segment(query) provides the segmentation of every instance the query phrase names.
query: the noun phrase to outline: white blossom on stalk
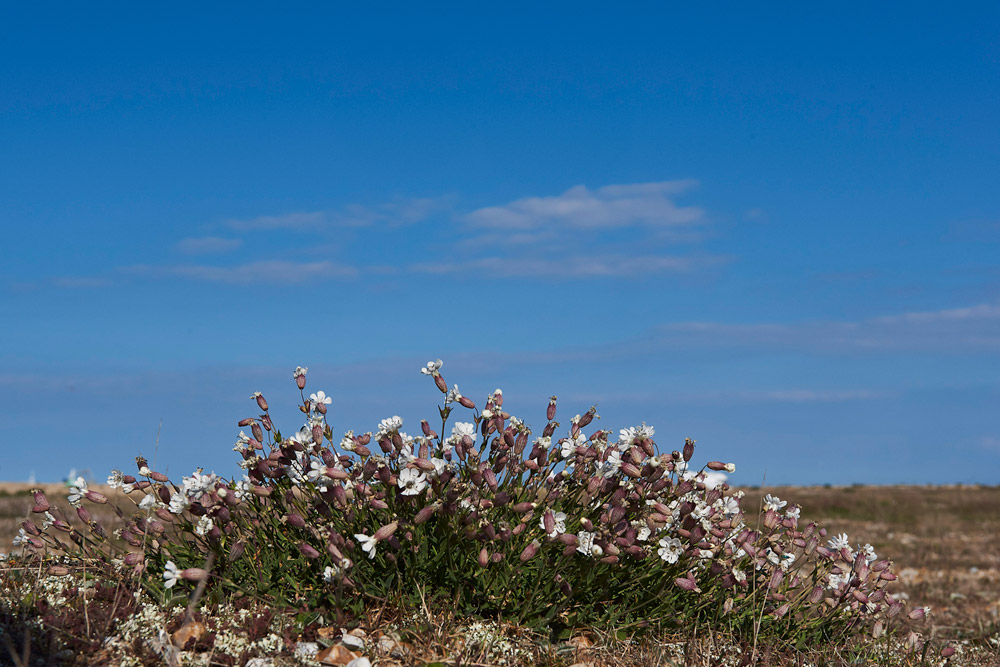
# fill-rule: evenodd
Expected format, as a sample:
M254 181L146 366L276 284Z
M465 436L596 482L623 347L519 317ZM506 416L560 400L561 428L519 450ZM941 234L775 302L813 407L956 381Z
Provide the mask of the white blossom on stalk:
M849 548L850 544L848 536L846 533L842 533L828 540L828 545L831 550L839 551L845 548Z
M354 536L364 552L368 554L369 559L374 559L375 557L377 542L374 537L369 536L362 534L355 534Z
M554 520L554 527L552 531L547 534L551 538L555 538L560 534L566 532L566 525L567 515L562 512L553 512ZM544 515L540 519L540 526L544 531L545 527Z
M168 560L165 565L165 569L163 575L164 583L164 587L168 589L173 587L181 577L179 570L173 561Z
M767 494L763 500L765 510L772 510L776 512L787 506L787 501L783 501L778 497Z
M82 499L87 490L87 483L83 477L78 477L70 483L70 491L67 499L69 503L75 507L79 507Z
M423 473L415 469L407 468L401 471L398 476L397 485L401 490L401 495L416 495L423 491L427 486L426 477Z
M14 546L19 546L24 543L28 541L28 537L26 532L23 527L19 529L18 535L13 538L12 542Z
M190 499L182 492L176 492L171 496L168 508L171 513L176 514L181 514L190 504Z
M595 543L596 534L592 532L582 531L577 534L579 542L576 550L580 553L594 558L598 558L603 555L603 550L601 546Z
M194 529L195 533L201 536L204 536L210 532L214 526L213 520L209 516L205 515L199 518L199 520Z
M575 437L566 437L561 443L561 457L565 459L571 456L575 453L577 447L585 445L587 439L581 432Z
M44 514L44 519L43 519L41 528L43 531L47 529L54 524L55 518L50 512L46 511Z
M597 472L606 478L611 478L618 472L621 466L621 452L615 449L610 452L607 459L599 464L597 468Z
M123 485L123 475L122 471L117 469L113 469L111 473L107 479L107 485L111 488L117 488Z
M149 510L157 506L158 502L154 496L150 495L145 495L142 500L139 504L139 508L143 510Z
M793 506L786 509L785 516L788 518L798 520L800 517L801 508L798 506Z
M659 545L658 554L663 561L673 564L677 562L684 549L681 541L675 537L664 537L659 540Z
M378 431L375 437L377 440L394 432L398 432L399 428L401 428L403 421L399 416L394 416L392 417L381 420Z
M332 402L332 398L328 396L322 391L317 391L316 393L310 394L310 401L314 406L319 404L330 405Z
M420 373L427 375L439 375L438 371L443 365L442 359L438 359L435 361L429 361L424 368L421 369Z

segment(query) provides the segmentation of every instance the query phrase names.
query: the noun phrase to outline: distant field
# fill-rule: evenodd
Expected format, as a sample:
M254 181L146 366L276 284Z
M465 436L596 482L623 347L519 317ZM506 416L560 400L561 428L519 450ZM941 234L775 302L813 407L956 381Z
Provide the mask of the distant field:
M896 486L890 487L852 486L848 487L769 487L765 489L746 489L745 510L752 516L764 492L802 506L802 521L817 521L832 534L846 532L853 542L873 544L880 556L892 558L901 577L895 590L908 594L910 606L931 605L931 623L938 638L971 638L995 635L1000 627L1000 487L959 486L937 487ZM0 551L10 552L18 524L30 511L32 500L26 483L0 483ZM120 522L109 507L88 503L88 509L112 532ZM52 504L73 512L65 501L66 489L60 484L41 485ZM135 507L120 493L102 486L92 486L120 504L127 516Z

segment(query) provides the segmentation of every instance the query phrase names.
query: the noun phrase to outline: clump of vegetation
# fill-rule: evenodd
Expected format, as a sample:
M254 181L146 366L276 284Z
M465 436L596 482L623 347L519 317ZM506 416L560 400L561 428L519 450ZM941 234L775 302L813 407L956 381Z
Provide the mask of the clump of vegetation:
M242 421L236 447L242 479L228 479L200 470L174 481L138 457L136 475L114 471L107 481L134 501L138 511L110 535L90 514L85 504L109 501L79 478L69 490L76 520L58 513L38 491L33 511L45 520L23 522L18 541L31 555L52 549L125 569L140 581L147 596L166 607L193 598L220 604L235 598L250 598L350 622L375 607L408 610L447 607L457 614L512 623L557 637L576 628L598 627L631 634L651 626L669 633L695 626L799 649L861 633L877 638L886 634L905 608L885 588L896 578L889 560L879 558L870 545L851 545L846 535L829 536L813 522L800 527L800 508L768 495L751 514L719 474L736 470L732 463L713 461L694 466L695 442L688 439L678 451L660 451L647 424L611 431L593 428L596 407L573 417L559 436L554 395L545 408L545 425L536 437L525 421L506 413L501 389L488 396L481 409L442 377L440 360L421 368L443 395L439 432L422 420L419 435L406 434L400 417L385 418L374 432L336 434L327 416L330 399L323 391L305 394L307 368L294 370L305 425L285 436L272 421L267 400L258 392L250 396L259 410Z

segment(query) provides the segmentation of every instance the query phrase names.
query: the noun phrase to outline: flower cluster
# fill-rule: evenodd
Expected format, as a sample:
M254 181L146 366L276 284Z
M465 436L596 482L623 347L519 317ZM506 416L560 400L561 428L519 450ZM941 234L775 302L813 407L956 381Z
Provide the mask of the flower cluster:
M768 495L761 514L749 519L725 480L736 465L718 460L694 467L695 441L687 439L679 450L661 453L647 424L618 430L587 430L598 416L595 407L573 417L567 431L557 436L557 397L549 399L541 434L534 437L526 421L506 413L500 388L487 396L481 410L455 386L449 390L438 359L420 369L445 396L439 432L422 420L419 435L406 434L400 416L385 417L372 432L336 436L327 418L332 399L320 390L301 399L305 423L286 438L272 423L266 399L257 391L250 396L261 413L241 420L235 447L244 476L230 480L198 470L175 484L137 458L138 478L115 470L108 482L136 499L139 510L116 535L133 548L126 561L166 592L184 581L297 601L361 614L367 600L393 599L416 606L415 589L446 597L471 613L498 613L534 625L728 617L729 626L754 631L794 627L798 633L828 636L832 630L867 627L878 633L904 606L885 590L896 577L868 544L852 549L845 535L830 538L815 523L799 527L800 508ZM71 490L70 502L102 502L78 479ZM306 368L298 367L292 377L301 393L306 385ZM452 411L460 408L468 412L449 426ZM25 525L21 541L39 539Z

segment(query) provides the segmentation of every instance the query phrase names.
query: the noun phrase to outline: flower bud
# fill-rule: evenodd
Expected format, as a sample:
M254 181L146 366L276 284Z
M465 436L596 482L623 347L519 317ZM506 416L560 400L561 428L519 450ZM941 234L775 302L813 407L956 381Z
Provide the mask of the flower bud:
M259 424L255 422L251 425L251 430L255 439L262 442L263 436L263 432Z
M540 546L540 542L537 540L533 540L530 544L525 547L519 558L522 563L526 562L535 556L539 550Z
M77 512L78 516L83 523L89 524L91 520L91 516L88 510L85 507L81 506L77 508Z
M299 514L295 513L291 513L286 516L287 523L293 526L300 528L304 528L306 524L305 520Z
M300 552L306 557L310 559L315 559L319 557L320 553L313 547L305 542L301 542L298 546Z
M156 482L165 483L169 481L169 478L164 474L159 472L151 471L149 477Z
M689 462L693 456L695 444L695 441L688 438L685 440L685 444L683 448L683 458L685 462Z
M373 537L376 542L380 542L385 540L392 536L396 531L398 527L398 522L393 522L379 528L374 534Z
M255 392L252 397L255 398L258 405L261 410L267 412L268 410L268 404L266 400L260 392Z
M486 568L489 563L489 556L487 551L485 547L480 550L478 557L478 563L482 568Z
M440 391L445 394L449 393L447 384L444 379L439 373L434 373L434 380L435 384Z
M209 573L205 569L199 568L187 568L180 573L180 577L188 581L200 581L208 578Z
M698 591L700 592L697 586L697 582L694 578L681 577L674 580L675 585L687 591Z
M144 554L140 553L135 553L131 552L125 555L124 560L125 564L129 566L133 566L141 564L144 560Z

